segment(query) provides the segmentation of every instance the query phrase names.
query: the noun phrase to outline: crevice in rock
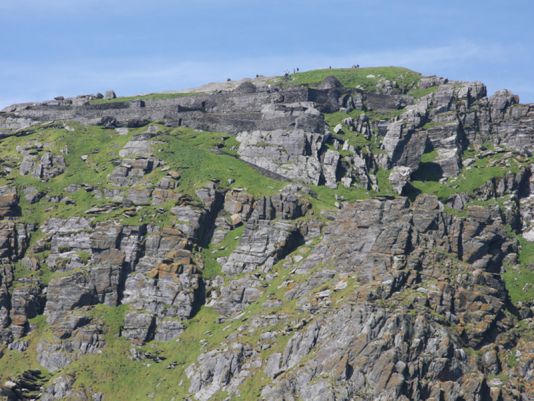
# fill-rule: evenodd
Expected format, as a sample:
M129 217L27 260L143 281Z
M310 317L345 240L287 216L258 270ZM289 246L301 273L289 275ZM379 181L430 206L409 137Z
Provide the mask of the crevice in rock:
M459 225L460 225L458 234L457 245L457 252L458 258L459 260L463 260L464 251L463 246L463 233L464 227L463 220L460 220Z
M199 236L198 244L200 247L207 248L209 245L213 236L215 229L215 222L218 215L224 208L224 193L216 189L215 194L215 199L211 207L207 212L200 223L200 227L204 228L201 232Z
M151 321L151 322L147 330L146 335L145 342L152 341L155 337L156 327L156 316L153 315Z
M192 306L191 312L189 318L193 318L200 310L203 305L205 305L206 301L207 291L205 282L203 278L199 278L198 288L194 292L194 300Z

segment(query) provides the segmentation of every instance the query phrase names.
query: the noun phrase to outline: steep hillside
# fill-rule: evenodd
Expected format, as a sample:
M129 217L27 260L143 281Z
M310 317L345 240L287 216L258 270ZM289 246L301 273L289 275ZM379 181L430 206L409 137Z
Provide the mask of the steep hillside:
M488 96L484 84L427 77L401 67L314 70L280 77L223 83L187 93L169 93L117 98L113 92L10 106L0 112L0 399L128 401L135 400L192 400L339 401L359 400L534 401L534 105L524 105L508 90Z

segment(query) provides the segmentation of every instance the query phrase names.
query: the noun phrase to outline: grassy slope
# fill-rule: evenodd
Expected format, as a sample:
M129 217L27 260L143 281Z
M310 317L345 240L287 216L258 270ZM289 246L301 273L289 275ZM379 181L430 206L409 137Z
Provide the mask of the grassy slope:
M218 258L227 257L231 254L238 244L239 240L243 235L245 226L241 224L241 226L229 231L221 242L216 244L211 244L201 252L204 265L203 272L203 277L206 279L212 279L221 274L221 267L217 261Z
M136 134L144 129L130 130L129 134L124 136L116 134L114 130L109 130L96 127L86 127L73 124L75 128L74 132L56 128L41 130L29 137L10 137L0 142L0 156L1 160L21 161L22 157L16 150L17 146L32 140L51 145L45 147L58 154L65 146L69 149L64 159L68 167L64 173L46 182L30 176L21 176L16 168L6 177L0 178L0 186L12 182L17 187L21 199L22 221L34 223L41 223L49 217L66 217L83 215L88 208L108 202L96 198L92 193L81 190L71 193L66 193L65 188L71 184L87 184L97 189L114 188L107 180L116 163L120 163L119 150ZM211 180L220 180L222 187L228 186L227 179L231 178L235 181L231 186L245 188L253 195L265 195L274 194L287 183L266 177L247 164L232 156L232 147L236 144L235 139L224 134L201 132L185 128L180 128L172 130L165 130L165 134L154 139L161 143L155 145L155 155L173 169L180 171L181 177L178 192L194 196L196 190ZM38 203L31 205L22 196L24 188L33 186L51 196L59 195L66 196L75 201L74 205L50 202L43 198ZM138 187L154 186L165 173L155 170L144 178ZM217 154L213 150L218 146L228 153ZM89 155L86 162L81 160L81 155ZM112 214L106 217L117 217Z
M0 383L4 383L5 380L18 375L29 369L40 369L47 376L48 372L40 366L37 361L36 352L37 342L42 339L49 338L51 335L48 329L45 317L42 315L30 320L32 331L25 339L29 342L29 346L26 352L22 353L15 350L4 350L4 356L0 358Z
M143 95L130 96L126 97L119 97L112 99L94 99L90 101L90 104L96 105L103 104L109 104L114 103L134 101L141 100L147 101L154 100L161 100L172 99L180 97L195 96L195 93L179 92L175 92L171 93L155 93Z
M517 236L519 243L519 266L507 266L503 276L512 303L517 304L521 302L534 303L534 243L527 241L521 236Z
M346 87L354 88L359 87L367 91L375 91L377 83L384 79L396 81L401 88L407 91L413 88L420 78L420 74L405 68L397 67L371 67L367 68L338 68L314 70L292 74L286 82L295 85L308 85L313 86L318 84L328 76L334 76Z
M13 169L10 174L0 179L0 185L14 184L18 190L22 215L21 220L30 223L41 224L50 217L67 218L74 216L84 216L86 211L92 207L111 203L107 200L97 198L94 193L80 189L72 193L66 193L65 188L72 184L86 184L100 190L115 188L108 181L109 175L120 158L117 152L136 134L144 129L132 130L125 136L118 135L115 131L94 127L87 127L71 124L75 129L74 133L58 128L43 129L28 137L10 137L0 142L0 159L10 162L15 166L23 157L17 152L16 147L29 141L36 141L45 144L45 148L57 153L66 146L69 150L65 157L67 168L64 173L45 182L31 176L20 176L18 169ZM228 177L234 180L232 187L240 187L257 196L272 195L284 186L287 182L270 179L232 155L232 148L235 144L235 139L219 133L200 132L185 128L169 130L156 139L162 143L155 146L156 156L165 161L169 168L180 171L181 178L177 192L194 197L197 190L211 180L220 179L222 187L228 186ZM95 221L115 219L125 224L134 224L149 223L164 226L174 224L175 217L169 211L175 204L168 202L162 205L142 207L134 217L126 217L123 213L127 208L119 206L114 210L95 217ZM32 186L52 197L61 195L70 198L75 204L48 201L45 197L35 204L31 204L23 198L23 189ZM17 279L38 275L44 283L48 282L53 273L44 263L38 272L29 270L21 262L14 265ZM144 177L144 181L135 186L141 188L154 186L165 173L158 169ZM42 234L39 230L31 236L33 244ZM219 154L214 152L215 147L220 147L230 154ZM86 162L81 160L81 155L89 155ZM130 188L122 188L125 193Z
M491 157L476 160L471 168L463 170L457 178L450 179L443 183L431 180L425 181L413 180L412 185L421 192L434 194L444 201L448 199L455 194L462 193L471 193L492 179L501 177L511 172L517 172L531 162L527 160L519 161L514 159L508 160L509 165L503 164L504 160L503 155L498 154ZM511 301L515 304L522 302L534 303L534 243L528 242L521 236L516 236L519 242L519 266L508 266L502 276L510 296ZM469 203L488 207L493 206L502 207L502 199L492 199L488 201L480 201L475 200ZM423 155L421 161L430 165L437 158L437 152L433 151ZM464 158L476 156L472 150L464 153ZM465 211L449 210L454 214L465 216ZM510 236L515 236L512 232Z
M157 363L150 360L135 361L130 359L130 349L134 347L125 339L118 336L127 308L123 306L113 308L103 305L98 305L92 309L91 314L95 320L104 323L106 345L102 353L85 355L57 374L48 374L51 379L66 374L72 374L76 376L75 388L102 392L106 398L118 401L143 401L149 399L157 401L182 400L189 396L189 381L185 374L185 369L196 360L202 352L220 347L227 337L239 331L239 342L255 347L262 330L243 331L238 329L253 317L276 312L286 314L293 322L301 319L305 316L295 308L295 301L288 302L284 295L287 289L283 284L291 275L291 269L286 269L281 261L273 269L274 279L269 283L263 295L255 302L246 307L241 317L227 322L220 323L218 313L210 307L202 307L199 313L186 323L187 327L178 340L165 342L153 342L138 348L143 352L164 357L164 361ZM50 335L45 320L40 317L35 319L37 328L28 338L31 342L29 353L6 351L6 355L0 359L0 381L31 368L40 368L35 360L35 350L38 340ZM237 399L245 401L258 398L262 387L266 382L266 378L260 369L252 369L252 379L243 384L241 395ZM262 358L266 358L273 353L282 351L291 335L287 334L277 337L271 348L261 351ZM267 299L284 301L281 306L269 309L262 305ZM294 252L303 256L310 252L310 247L303 247ZM268 329L282 331L285 322L276 324ZM212 399L222 401L225 397L225 393L219 393ZM290 278L299 282L306 280L306 275ZM238 234L234 231L229 234L233 236ZM173 368L169 368L170 364L177 365ZM321 289L328 288L324 284Z
M40 223L51 216L63 218L80 215L90 207L102 203L92 195L83 190L68 194L64 190L70 184L80 184L84 183L99 188L106 186L108 174L113 170L112 159L118 159L118 152L131 137L132 133L126 136L119 136L112 130L106 130L96 127L87 127L71 124L76 127L74 133L63 129L48 129L42 130L29 137L10 137L1 142L0 157L16 158L20 161L23 157L15 151L16 146L31 141L38 141L42 143L54 153L67 146L68 152L65 156L65 161L68 167L65 173L58 176L47 182L42 182L38 179L31 176L21 176L15 168L8 178L12 179L18 190L21 201L20 205L22 209L22 221L34 223ZM23 189L29 186L33 186L51 196L67 196L75 201L76 205L66 205L62 203L47 202L44 198L38 203L31 205L24 200ZM87 162L81 160L81 155L89 155ZM0 185L7 183L7 178L0 179Z
M92 310L95 318L105 323L107 345L104 353L85 356L65 369L61 374L73 373L77 376L77 388L91 388L117 400L144 400L150 398L159 400L182 399L188 395L188 381L184 374L185 367L194 362L202 350L216 347L229 334L235 331L242 320L224 326L217 323L218 313L205 306L196 317L187 323L187 329L178 341L148 344L142 348L148 352L160 353L168 359L158 364L148 361L131 361L129 357L130 343L118 335L126 307L112 308L99 305ZM45 128L25 138L10 137L0 143L0 158L18 163L22 158L15 146L32 141L50 144L49 149L56 154L67 145L66 172L46 182L27 176L21 176L16 169L0 180L1 184L14 183L21 194L24 187L32 185L50 195L64 195L67 185L84 183L101 189L112 188L107 179L119 157L118 152L135 134L144 130L131 130L127 136L117 135L113 130L69 124L76 130L72 132L59 128ZM274 194L287 183L268 178L235 157L235 139L224 134L200 132L185 128L165 129L165 133L156 139L162 143L155 146L156 156L165 161L169 168L180 171L179 192L192 195L209 180L218 179L223 187L228 185L227 178L235 180L231 187L244 187L249 193L260 196ZM21 205L24 222L41 223L51 217L67 217L81 215L90 207L105 203L83 190L66 195L75 201L75 205L56 204L43 199L32 206L22 199ZM6 350L4 358L0 358L0 379L18 374L27 369L38 368L35 348L39 339L49 335L43 318L39 317L35 322L37 329L29 335L30 349L26 354ZM211 246L200 254L204 258L206 278L221 272L215 258L228 255L237 243L236 238L242 234L243 226L230 232L221 244ZM310 199L316 208L333 208L336 201L336 194L350 200L369 197L369 193L343 188L336 190L316 186ZM117 218L126 223L145 221L165 225L172 224L172 220L153 220L152 207L147 206L131 221L121 216L122 209L105 215L104 219ZM264 298L247 308L247 315L252 316L263 310L260 302L267 297L283 297L278 287L287 273L278 265L280 275L269 287ZM257 380L246 385L243 392L245 398L252 394L258 395L260 383L266 380L259 371L254 373ZM163 174L160 170L145 176L146 184L154 184ZM46 283L54 273L43 265L40 278ZM17 265L16 271L17 279L34 274ZM240 339L254 346L258 335L253 333ZM270 352L283 347L288 338L281 338ZM294 307L286 303L282 306L288 314L295 313ZM170 362L177 362L177 369L166 369ZM203 337L209 344L205 347L199 342ZM82 162L81 155L88 155L88 161Z
M506 166L503 154L498 154L493 157L488 157L480 159L476 159L473 165L469 168L463 169L458 176L441 183L432 179L425 180L417 179L412 182L413 186L422 193L428 193L436 195L442 200L446 200L455 194L462 193L471 193L485 184L493 178L501 177L510 172L517 172L528 162L513 159L509 160L510 165ZM434 152L430 152L424 155L422 161L431 164L438 155ZM466 152L463 157L466 158L473 152ZM419 176L424 177L424 170Z
M164 159L171 168L179 170L182 176L180 182L180 192L192 194L209 180L219 180L222 188L228 187L228 178L233 179L232 188L246 188L246 191L253 195L269 195L275 193L288 183L266 177L249 165L236 158L235 149L237 145L235 138L223 134L202 132L184 128L178 128L157 139L163 141L166 145L161 147L162 151L157 154L158 158ZM222 148L222 153L213 152L216 147Z

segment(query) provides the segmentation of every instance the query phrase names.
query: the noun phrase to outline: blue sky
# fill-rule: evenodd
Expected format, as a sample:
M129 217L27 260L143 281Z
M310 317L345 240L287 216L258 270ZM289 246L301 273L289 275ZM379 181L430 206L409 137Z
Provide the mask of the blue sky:
M17 102L48 99L58 95L69 96L113 89L120 95L183 89L212 81L240 78L257 74L275 75L298 66L301 70L330 66L349 66L357 63L363 66L402 65L427 74L435 74L462 80L481 80L488 85L490 92L506 87L520 95L522 102L534 102L534 1L527 0L221 0L0 0L0 107Z

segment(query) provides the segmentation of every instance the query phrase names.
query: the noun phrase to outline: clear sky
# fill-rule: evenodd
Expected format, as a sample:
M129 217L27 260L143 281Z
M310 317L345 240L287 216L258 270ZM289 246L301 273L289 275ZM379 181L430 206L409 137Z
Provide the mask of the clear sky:
M402 65L427 74L435 74L462 80L481 80L487 84L491 92L506 87L520 95L522 102L534 102L534 0L189 0L0 0L0 107L17 102L48 99L60 95L69 96L115 89L119 96L182 89L213 81L250 76L281 74L296 67L303 69L359 64L363 66Z

